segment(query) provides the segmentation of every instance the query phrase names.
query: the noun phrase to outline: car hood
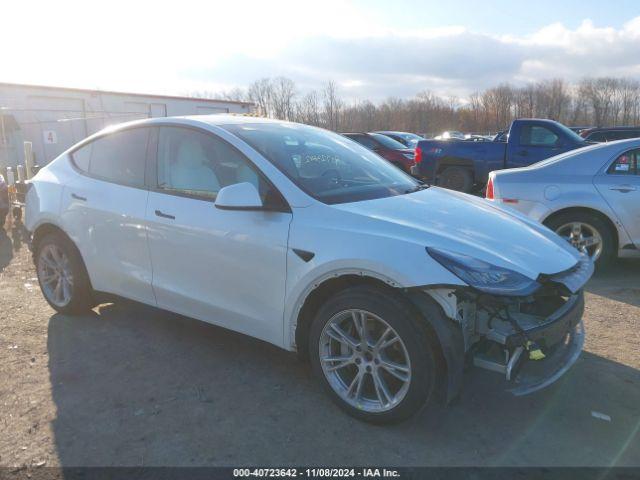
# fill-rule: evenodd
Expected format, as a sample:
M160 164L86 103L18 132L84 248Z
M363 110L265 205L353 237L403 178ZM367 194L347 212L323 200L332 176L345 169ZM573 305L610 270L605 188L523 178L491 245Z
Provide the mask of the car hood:
M483 199L462 193L435 187L409 194L360 202L335 205L340 210L359 216L365 217L374 223L373 227L376 234L397 237L423 245L468 255L501 267L512 269L534 280L541 274L553 274L567 270L576 265L580 257L579 253L566 242L550 230L515 212L503 210Z

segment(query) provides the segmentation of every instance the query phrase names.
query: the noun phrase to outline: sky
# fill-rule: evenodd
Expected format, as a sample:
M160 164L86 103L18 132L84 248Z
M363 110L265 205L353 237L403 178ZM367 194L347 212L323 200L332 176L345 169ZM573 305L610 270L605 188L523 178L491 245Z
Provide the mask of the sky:
M0 59L0 81L97 89L180 95L195 92L217 92L245 86L262 77L286 76L294 80L301 94L335 80L342 98L381 100L390 96L408 98L425 89L442 96L464 98L473 92L504 82L519 84L549 78L562 78L572 82L586 76L620 76L640 79L640 0L482 0L429 1L407 0L276 0L170 1L110 0L106 2L5 0L3 7L3 53Z

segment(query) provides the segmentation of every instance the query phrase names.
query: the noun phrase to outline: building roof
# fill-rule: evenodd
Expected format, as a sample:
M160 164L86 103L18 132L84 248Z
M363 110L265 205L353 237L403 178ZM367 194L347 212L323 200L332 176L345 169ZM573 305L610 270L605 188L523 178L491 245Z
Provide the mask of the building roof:
M106 90L86 89L67 87L52 86L42 85L24 84L4 82L0 82L0 88L5 87L31 88L36 89L48 89L60 91L95 94L93 95L102 94L122 95L133 96L172 99L195 101L216 102L242 105L253 106L254 102L248 102L232 100L217 99L196 97L169 95L138 93L115 91Z

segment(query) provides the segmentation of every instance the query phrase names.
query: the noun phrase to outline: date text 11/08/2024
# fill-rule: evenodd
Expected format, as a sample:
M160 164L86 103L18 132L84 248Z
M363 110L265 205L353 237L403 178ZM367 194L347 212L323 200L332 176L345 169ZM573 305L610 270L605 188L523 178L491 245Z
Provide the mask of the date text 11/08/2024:
M379 468L363 468L359 469L351 468L308 468L304 469L294 468L259 468L251 469L246 468L242 469L233 469L233 477L279 477L322 478L362 477L367 478L391 478L400 476L399 472L393 469Z

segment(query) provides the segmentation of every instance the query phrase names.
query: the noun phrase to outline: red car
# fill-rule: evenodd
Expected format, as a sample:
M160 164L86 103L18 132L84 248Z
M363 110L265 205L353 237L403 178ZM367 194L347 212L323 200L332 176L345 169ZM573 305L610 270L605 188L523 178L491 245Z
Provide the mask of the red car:
M347 137L359 143L365 147L373 151L405 172L410 173L411 166L415 164L414 158L415 154L414 150L407 147L399 142L379 133L343 133L342 135Z

